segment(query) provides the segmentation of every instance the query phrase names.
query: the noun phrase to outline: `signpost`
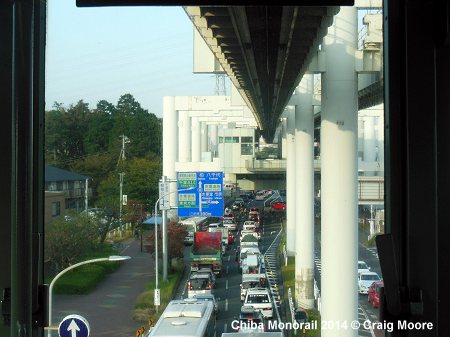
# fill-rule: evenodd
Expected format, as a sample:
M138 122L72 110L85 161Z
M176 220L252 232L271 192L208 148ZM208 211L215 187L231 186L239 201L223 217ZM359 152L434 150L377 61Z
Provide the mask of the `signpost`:
M177 180L178 184L177 189L195 188L193 190L183 191L178 193L178 217L208 216L223 216L224 203L223 180L223 172L178 172Z
M155 289L154 294L154 305L156 306L160 306L160 289Z
M58 333L60 337L88 337L90 332L90 328L88 323L86 319L79 315L74 314L66 316L59 325L58 329Z
M159 185L160 210L169 210L170 208L169 186L169 183L167 182L160 182Z

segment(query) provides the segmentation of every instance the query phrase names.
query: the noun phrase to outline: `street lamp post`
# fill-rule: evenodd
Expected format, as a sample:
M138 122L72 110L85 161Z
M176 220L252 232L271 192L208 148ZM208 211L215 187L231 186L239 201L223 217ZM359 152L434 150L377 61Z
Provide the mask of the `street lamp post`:
M49 326L53 325L52 324L52 295L53 287L55 283L64 273L77 267L82 265L91 263L107 261L118 261L127 260L131 258L130 256L120 256L114 255L109 257L93 259L80 262L70 266L63 270L54 277L50 284L49 289L49 301L48 308L49 306L48 312ZM48 330L48 337L52 336L51 335L51 330Z
M191 188L182 189L173 191L163 194L159 197L155 203L154 211L155 217L154 215L155 221L155 275L155 295L158 290L159 290L158 285L159 287L158 280L158 243L157 216L157 206L161 199L173 193L191 190L195 189L195 187L189 187ZM166 221L165 216L166 218L165 210L163 210L162 215L162 221L164 222ZM163 252L163 260L168 258L167 257L167 253L168 252ZM157 314L158 312L158 307L155 302L156 310ZM164 239L165 234L163 231L163 241ZM165 253L166 256L164 256L164 253Z

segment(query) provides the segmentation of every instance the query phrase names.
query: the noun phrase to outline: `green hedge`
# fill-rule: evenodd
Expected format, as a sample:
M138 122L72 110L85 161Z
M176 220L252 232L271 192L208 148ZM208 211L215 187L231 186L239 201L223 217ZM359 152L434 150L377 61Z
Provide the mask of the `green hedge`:
M116 270L120 265L121 261L109 262L100 262L83 265L67 272L56 281L54 286L53 293L56 294L86 294L93 290L106 276ZM99 249L94 253L81 259L79 262L96 258L107 257L111 255L117 255L117 251L111 246L106 244L99 247ZM46 278L46 283L50 284L53 278L53 277Z

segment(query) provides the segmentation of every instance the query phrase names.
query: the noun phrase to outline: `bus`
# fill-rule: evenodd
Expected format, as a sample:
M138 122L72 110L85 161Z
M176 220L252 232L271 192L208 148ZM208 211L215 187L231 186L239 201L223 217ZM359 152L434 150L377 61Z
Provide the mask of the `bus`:
M179 221L181 222L178 222L186 227L187 234L184 240L184 244L187 245L192 245L194 241L194 233L201 230L203 226L205 226L208 220L208 217L192 217Z
M216 337L216 318L214 305L214 301L204 300L198 300L195 298L187 298L189 299L174 300L170 301L166 308L157 322L154 327L149 330L145 337L171 337L175 336L180 337Z

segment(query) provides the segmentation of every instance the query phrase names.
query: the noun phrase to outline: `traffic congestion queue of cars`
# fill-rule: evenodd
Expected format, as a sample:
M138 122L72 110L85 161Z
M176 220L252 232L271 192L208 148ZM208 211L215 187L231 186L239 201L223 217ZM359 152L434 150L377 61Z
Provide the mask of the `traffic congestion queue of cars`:
M171 300L155 326L148 331L145 337L156 336L177 336L189 334L194 336L203 337L216 336L216 316L219 310L214 294L214 290L216 286L216 277L220 277L221 273L216 267L222 263L217 260L225 251L224 247L230 247L235 241L239 240L238 253L235 260L239 259L240 269L242 273L241 294L242 305L239 316L239 333L263 332L267 330L266 320L273 317L273 305L269 290L266 286L266 280L264 258L259 249L258 243L261 239L262 227L262 218L255 208L243 222L242 228L239 228L238 222L232 211L228 209L221 222L211 222L202 218L188 219L184 223L187 227L189 232L184 243L191 246L191 270L187 285L187 298L178 300ZM234 204L233 211L237 212L246 207L246 201L238 199ZM202 263L196 262L197 257ZM246 193L246 198L251 199ZM241 229L241 235L237 235Z
M379 275L375 272L369 271L372 269L363 261L358 261L358 292L361 294L367 294L368 298L368 302L371 303L374 308L379 308L380 289L384 284Z
M222 223L213 223L209 225L208 231L213 232L218 231L235 233L235 239L238 244L236 256L236 260L239 264L239 269L242 274L242 281L240 285L240 295L242 304L239 316L239 326L236 328L242 332L262 332L267 330L267 319L273 318L273 307L272 298L266 280L266 275L264 258L260 250L259 243L262 238L262 217L257 208L253 208L247 213L241 212L246 208L246 204L240 197L232 203L231 209L226 208ZM214 291L214 286L204 281L201 286L202 290L198 290L187 297L209 294L213 295ZM238 214L240 215L245 214L245 218L236 219ZM195 276L197 271L190 274ZM192 288L192 282L188 285Z
M191 266L187 284L187 298L193 301L208 300L214 303L214 311L218 313L218 306L214 294L214 290L216 287L216 278L221 276L222 257L235 241L235 236L238 230L238 223L233 212L227 209L221 222L219 217L211 218L205 218L195 217L183 220L179 222L187 226L188 234L189 239L185 239L185 243L191 246L190 252L191 262Z
M255 208L248 213L248 219L243 222L239 240L239 247L236 255L236 259L239 263L239 268L242 274L242 280L240 286L240 294L242 305L239 320L239 327L240 331L251 331L262 332L267 331L267 319L273 318L273 305L270 291L267 286L264 257L261 252L259 246L259 242L261 239L261 217L258 211Z

